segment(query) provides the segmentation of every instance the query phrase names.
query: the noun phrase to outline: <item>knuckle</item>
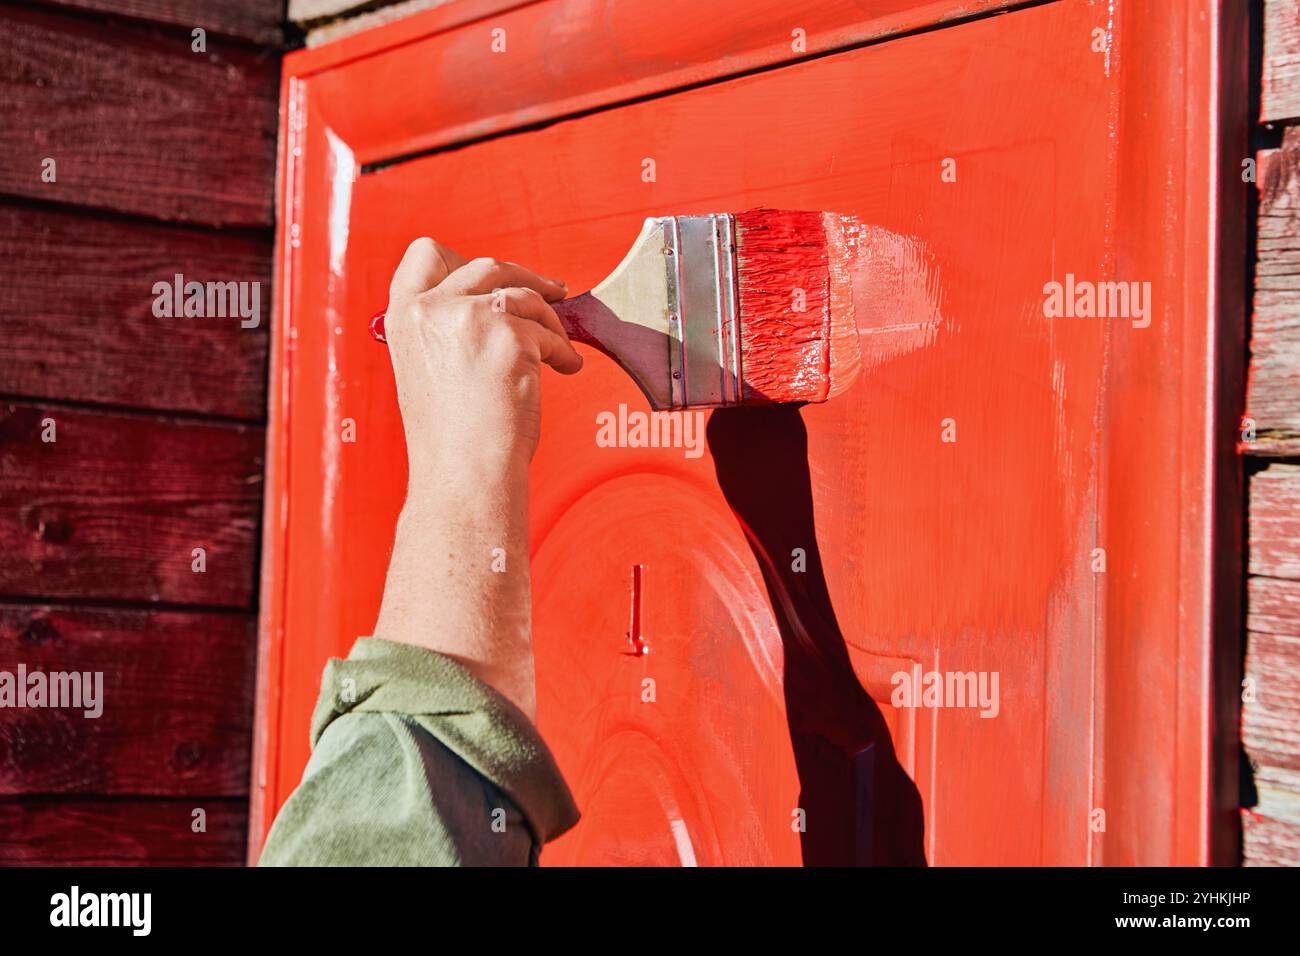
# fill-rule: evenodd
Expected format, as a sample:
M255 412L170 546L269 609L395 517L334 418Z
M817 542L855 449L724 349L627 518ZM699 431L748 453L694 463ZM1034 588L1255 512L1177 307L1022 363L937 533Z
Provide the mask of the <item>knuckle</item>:
M493 324L488 334L488 344L495 354L501 357L516 357L526 349L530 340L516 322L499 322Z
M400 339L421 326L427 319L429 312L429 304L422 298L415 298L396 310L387 313L385 319L385 330L386 338L391 339L395 337Z
M434 316L438 309L439 303L436 297L427 292L417 296L410 301L408 308L404 310L408 315L411 321L415 323L426 323Z
M479 321L482 304L471 299L459 298L450 302L446 309L446 319L448 323L459 328L466 328L475 324Z

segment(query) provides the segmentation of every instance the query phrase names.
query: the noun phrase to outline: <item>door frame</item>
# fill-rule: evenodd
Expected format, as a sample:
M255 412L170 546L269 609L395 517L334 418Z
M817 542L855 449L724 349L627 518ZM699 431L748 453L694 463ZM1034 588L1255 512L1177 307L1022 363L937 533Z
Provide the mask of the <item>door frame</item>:
M1157 594L1111 574L1098 590L1097 605L1105 630L1163 613L1164 626L1139 637L1175 671L1172 714L1143 699L1141 674L1108 654L1098 663L1098 706L1110 710L1095 766L1107 767L1106 786L1131 795L1151 786L1149 766L1169 765L1167 799L1154 799L1125 830L1165 831L1147 852L1105 832L1095 861L1235 865L1240 854L1237 784L1241 627L1242 481L1236 439L1243 404L1246 186L1240 179L1247 125L1246 5L1224 0L1122 0L1116 24L1102 24L1123 77L1114 103L1119 167L1154 171L1121 189L1117 213L1125 224L1114 253L1132 274L1171 276L1181 292L1182 338L1177 355L1152 351L1154 343L1116 344L1116 366L1162 368L1182 383L1170 413L1179 424L1174 435L1147 435L1141 414L1102 439L1114 447L1176 458L1177 547L1142 549L1147 572L1168 577ZM291 538L311 517L294 511L293 389L299 376L324 374L304 366L299 317L329 309L329 290L303 279L329 273L331 228L345 212L355 177L378 166L553 121L930 30L1039 5L1001 0L878 0L876 16L859 0L806 2L715 0L708 29L691 29L693 0L590 0L582 5L543 0L455 0L448 4L284 58L277 191L277 231L255 727L250 801L249 862L256 861L286 782L279 778L282 691L292 655L305 639L285 616L294 563L311 560L310 549ZM1099 512L1120 524L1141 505L1103 483ZM489 34L501 27L518 69L503 71ZM1184 120L1177 132L1146 119L1151 113ZM462 96L468 77L493 77L493 82ZM1181 64L1181 82L1170 82L1167 64ZM593 14L585 24L573 24L578 7ZM434 76L435 82L409 84L410 76Z

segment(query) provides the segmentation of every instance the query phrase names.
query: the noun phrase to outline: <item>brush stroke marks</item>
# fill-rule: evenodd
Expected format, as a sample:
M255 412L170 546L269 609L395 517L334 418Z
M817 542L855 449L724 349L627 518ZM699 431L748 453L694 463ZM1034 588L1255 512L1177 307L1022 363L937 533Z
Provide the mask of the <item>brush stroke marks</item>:
M853 221L845 227L846 241L853 253L848 270L852 284L853 310L862 366L869 370L933 344L943 326L943 289L933 255L923 241L882 227Z

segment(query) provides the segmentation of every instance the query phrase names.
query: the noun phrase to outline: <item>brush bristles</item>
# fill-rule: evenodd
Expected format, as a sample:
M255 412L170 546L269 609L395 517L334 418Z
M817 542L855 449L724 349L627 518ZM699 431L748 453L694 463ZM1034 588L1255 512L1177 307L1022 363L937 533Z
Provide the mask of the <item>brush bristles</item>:
M735 213L737 292L741 347L741 401L746 404L785 402L821 402L846 387L856 370L856 331L852 319L852 300L848 274L853 251L844 234L845 218L829 213L764 209Z

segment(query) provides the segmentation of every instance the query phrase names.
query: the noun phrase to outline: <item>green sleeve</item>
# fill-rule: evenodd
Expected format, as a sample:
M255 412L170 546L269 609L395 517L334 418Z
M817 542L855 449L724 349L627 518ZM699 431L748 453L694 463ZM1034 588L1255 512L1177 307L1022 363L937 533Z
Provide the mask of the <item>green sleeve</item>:
M528 718L510 702L446 655L365 636L357 641L346 660L331 659L326 667L311 730L312 754L300 783L276 816L258 865L535 865L541 845L566 831L578 821L578 809L553 757Z

